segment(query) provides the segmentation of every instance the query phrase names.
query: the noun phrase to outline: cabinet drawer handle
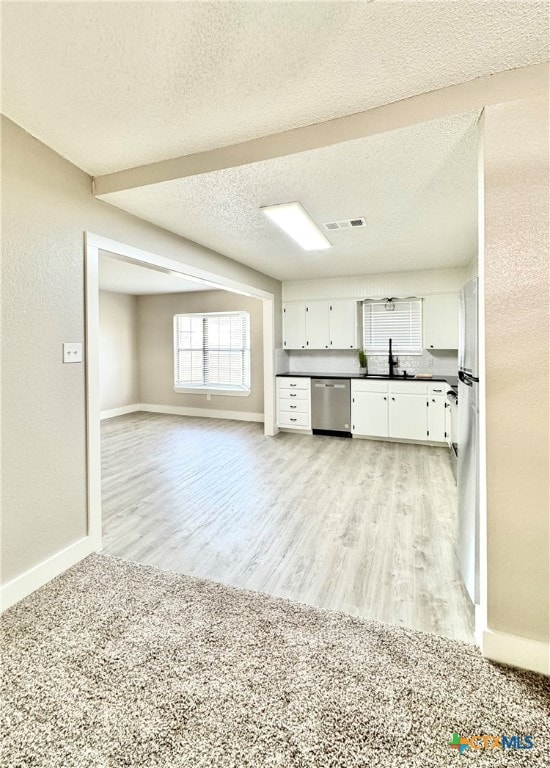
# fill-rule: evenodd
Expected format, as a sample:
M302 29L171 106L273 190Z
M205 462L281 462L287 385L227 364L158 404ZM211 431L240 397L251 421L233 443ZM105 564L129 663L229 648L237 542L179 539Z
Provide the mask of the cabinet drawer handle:
M297 421L297 419L295 418L290 418L290 421Z
M288 386L292 387L296 387L297 385L294 383L292 383Z
M294 405L293 405L288 406L292 409L294 409L298 407Z
M294 393L290 393L290 397L295 397L298 396Z

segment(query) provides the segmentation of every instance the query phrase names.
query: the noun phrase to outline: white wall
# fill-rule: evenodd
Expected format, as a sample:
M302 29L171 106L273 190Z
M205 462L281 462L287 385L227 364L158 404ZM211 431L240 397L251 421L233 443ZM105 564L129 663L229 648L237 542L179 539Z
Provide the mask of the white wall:
M2 224L3 228L2 281L2 302L3 444L10 447L2 453L3 498L2 513L2 584L16 579L66 548L72 547L87 535L86 433L84 365L62 365L62 342L84 340L84 231L89 231L280 295L280 282L92 198L90 177L2 116ZM280 340L280 313L276 312L277 335Z
M347 298L362 299L368 298L417 296L422 297L427 295L457 291L463 286L467 278L467 267L454 269L438 270L421 270L406 272L381 273L338 278L292 281L282 282L282 301Z
M139 403L138 376L138 311L137 297L125 294L105 291L99 291L99 298L100 406L102 412Z
M487 447L488 583L488 625L491 630L546 643L550 640L549 591L549 441L550 397L548 312L549 308L549 123L548 98L521 101L489 108L485 112L485 255ZM550 652L546 647L546 665Z
M467 268L467 273L466 277L467 281L469 281L479 276L478 258L476 256L470 263Z
M263 414L264 407L263 348L263 335L262 301L233 293L216 290L173 294L138 296L139 395L141 404L197 408L215 410ZM183 394L174 392L173 371L173 318L175 314L190 312L213 312L247 310L251 317L251 392L249 396L212 395L210 400L205 394Z

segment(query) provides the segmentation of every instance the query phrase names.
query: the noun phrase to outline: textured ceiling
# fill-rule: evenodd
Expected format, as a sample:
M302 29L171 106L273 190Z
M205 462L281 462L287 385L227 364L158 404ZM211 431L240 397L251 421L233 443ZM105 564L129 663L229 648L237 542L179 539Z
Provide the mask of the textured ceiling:
M241 141L342 116L494 72L541 62L547 58L547 3L461 0L457 2L51 2L2 2L2 100L4 113L32 134L89 173L96 175Z
M468 264L477 253L477 112L452 117L341 144L248 165L104 195L102 199L281 280L301 279L420 269L448 268ZM324 252L306 253L268 220L260 210L261 206L298 200L318 224L336 220L365 216L367 228L326 233L334 247Z
M190 281L168 274L124 261L104 252L100 252L99 265L99 286L100 290L136 295L141 295L188 292L212 290L213 286Z

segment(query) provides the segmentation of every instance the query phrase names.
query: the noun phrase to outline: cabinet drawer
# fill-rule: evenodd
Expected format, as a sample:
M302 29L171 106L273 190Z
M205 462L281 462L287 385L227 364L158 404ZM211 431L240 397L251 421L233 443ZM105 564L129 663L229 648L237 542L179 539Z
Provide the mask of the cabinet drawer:
M309 390L299 389L286 389L279 387L278 395L280 399L285 399L287 398L295 401L300 400L309 401L310 395Z
M388 380L371 380L353 379L351 382L351 389L352 397L355 392L382 392L384 393L388 391Z
M306 400L301 400L289 398L285 398L281 397L278 402L279 406L279 411L284 411L300 413L309 413L309 402Z
M427 394L428 390L428 386L426 383L417 381L389 381L389 392L399 394Z
M280 377L277 379L278 385L280 390L294 389L299 390L308 390L310 385L310 380L306 377Z
M309 427L309 414L305 413L296 413L284 411L280 411L278 420L279 426Z
M430 395L441 395L439 396L445 395L449 387L446 382L435 382L428 385L428 391Z

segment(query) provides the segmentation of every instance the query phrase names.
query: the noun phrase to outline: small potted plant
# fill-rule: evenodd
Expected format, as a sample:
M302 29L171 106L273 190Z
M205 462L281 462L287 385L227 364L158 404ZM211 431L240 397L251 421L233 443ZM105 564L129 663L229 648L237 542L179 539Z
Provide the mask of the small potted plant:
M358 353L359 366L361 374L366 375L368 372L368 365L366 352L361 348Z

